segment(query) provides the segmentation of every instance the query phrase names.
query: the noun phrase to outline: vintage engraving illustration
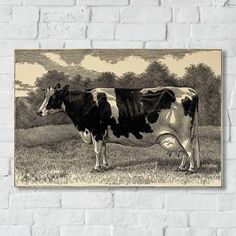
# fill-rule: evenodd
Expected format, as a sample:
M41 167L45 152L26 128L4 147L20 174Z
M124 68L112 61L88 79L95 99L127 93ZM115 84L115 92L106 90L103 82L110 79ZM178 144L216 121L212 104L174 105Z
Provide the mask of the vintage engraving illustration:
M222 87L221 50L214 49L168 49L163 50L131 49L84 49L62 50L15 50L15 186L222 186L222 134L221 125Z

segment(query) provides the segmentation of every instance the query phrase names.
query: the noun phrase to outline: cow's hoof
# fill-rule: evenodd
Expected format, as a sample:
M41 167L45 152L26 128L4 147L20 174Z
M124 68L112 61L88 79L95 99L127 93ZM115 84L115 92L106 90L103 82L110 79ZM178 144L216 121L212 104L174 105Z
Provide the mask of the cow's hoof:
M187 170L186 175L190 175L196 173L197 173L197 169L188 169L188 172Z
M107 171L109 168L109 164L105 165L102 165L101 168L102 171Z
M179 167L174 170L177 172L184 172L188 170L188 168L186 167Z
M91 173L101 173L102 172L100 167L99 169L97 168L93 168L91 171Z

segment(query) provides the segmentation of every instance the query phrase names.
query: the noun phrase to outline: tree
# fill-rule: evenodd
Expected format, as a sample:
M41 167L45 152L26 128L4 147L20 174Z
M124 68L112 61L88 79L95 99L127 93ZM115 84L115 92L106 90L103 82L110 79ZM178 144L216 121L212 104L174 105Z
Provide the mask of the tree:
M145 71L141 76L142 83L142 87L148 87L167 86L173 86L177 85L177 76L173 74L171 74L167 66L162 64L162 63L155 61L151 63L148 66Z
M216 76L210 67L202 63L196 65L191 65L187 68L182 80L178 81L180 86L186 86L194 88L198 92L199 100L199 112L200 124L207 125L220 125L221 117L220 113L221 105L221 93L220 95L221 80L220 76Z

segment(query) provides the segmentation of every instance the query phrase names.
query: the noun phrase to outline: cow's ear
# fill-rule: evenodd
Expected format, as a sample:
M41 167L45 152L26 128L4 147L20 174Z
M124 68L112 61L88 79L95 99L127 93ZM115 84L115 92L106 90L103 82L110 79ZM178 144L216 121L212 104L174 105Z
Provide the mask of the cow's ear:
M64 86L62 90L62 94L65 95L67 94L69 89L69 85L68 84Z

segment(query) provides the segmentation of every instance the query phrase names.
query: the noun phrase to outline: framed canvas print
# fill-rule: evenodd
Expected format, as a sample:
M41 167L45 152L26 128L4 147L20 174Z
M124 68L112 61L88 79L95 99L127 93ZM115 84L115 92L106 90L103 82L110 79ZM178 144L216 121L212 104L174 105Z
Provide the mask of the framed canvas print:
M119 49L29 50L15 50L15 186L212 186L216 187L222 185L222 120L221 116L222 98L222 81L221 50L193 49L158 50L136 49Z

